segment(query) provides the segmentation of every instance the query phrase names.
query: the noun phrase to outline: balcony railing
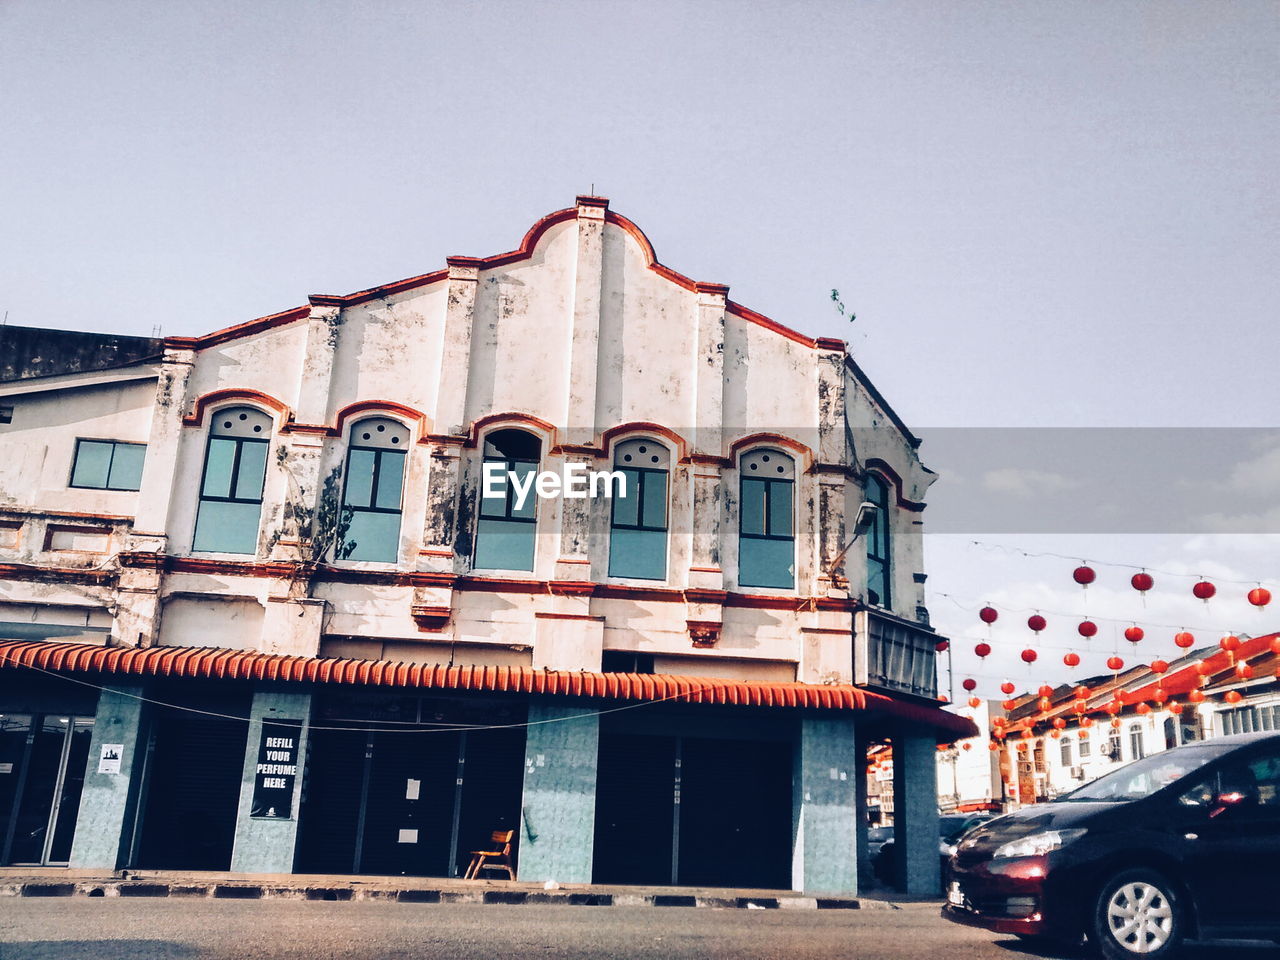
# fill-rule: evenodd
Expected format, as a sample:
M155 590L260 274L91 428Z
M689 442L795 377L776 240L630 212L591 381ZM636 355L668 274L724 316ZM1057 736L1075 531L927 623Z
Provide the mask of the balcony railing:
M904 693L931 699L937 697L936 645L942 638L927 626L900 618L879 610L863 609L855 614L854 658L854 681L861 685L881 688L894 693Z

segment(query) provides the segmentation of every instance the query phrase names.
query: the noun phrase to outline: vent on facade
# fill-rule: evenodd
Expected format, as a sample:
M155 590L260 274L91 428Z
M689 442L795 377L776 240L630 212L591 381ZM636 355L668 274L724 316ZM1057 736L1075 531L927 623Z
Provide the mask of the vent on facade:
M1074 766L1070 768L1070 775L1073 779L1080 780L1085 780L1085 772L1081 766Z

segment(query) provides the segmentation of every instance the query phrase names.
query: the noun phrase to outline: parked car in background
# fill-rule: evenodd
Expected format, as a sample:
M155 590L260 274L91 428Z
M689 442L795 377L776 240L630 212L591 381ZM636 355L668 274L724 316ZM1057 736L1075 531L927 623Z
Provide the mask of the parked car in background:
M939 846L940 864L943 868L955 850L955 844L968 831L992 818L990 813L945 814L939 818ZM901 866L891 832L889 839L881 844L873 855L872 864L876 877L882 882L892 886L901 885Z
M947 871L947 919L1028 938L1076 940L1084 933L1109 960L1143 957L1159 960L1176 953L1184 939L1280 939L1280 732L1225 737L1181 746L1138 760L1051 802L1026 807L988 822L962 839Z
M869 859L874 862L882 847L887 842L892 842L894 835L894 828L890 826L869 826L867 847Z

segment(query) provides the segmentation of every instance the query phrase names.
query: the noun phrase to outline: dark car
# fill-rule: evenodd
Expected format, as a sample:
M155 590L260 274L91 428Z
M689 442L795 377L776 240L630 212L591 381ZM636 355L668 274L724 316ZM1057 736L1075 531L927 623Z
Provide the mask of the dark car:
M991 819L991 813L943 814L939 819L939 854L944 873L946 863L955 851L957 842L971 829ZM899 885L901 878L901 863L897 853L892 827L888 838L878 845L872 856L873 871L878 879L889 885Z
M1280 733L1237 735L1181 746L1129 764L1050 803L1029 806L989 822L965 836L948 865L945 916L954 921L1029 938L1076 940L1084 933L1107 958L1166 957L1177 951L1183 939L1279 939L1280 931Z

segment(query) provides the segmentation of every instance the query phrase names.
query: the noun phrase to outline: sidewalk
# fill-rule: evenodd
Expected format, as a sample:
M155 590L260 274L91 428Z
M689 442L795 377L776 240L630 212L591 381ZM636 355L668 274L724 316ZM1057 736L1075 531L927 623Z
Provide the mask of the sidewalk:
M651 887L608 885L566 884L549 889L543 884L488 879L467 881L455 878L279 874L275 875L171 871L120 871L114 874L61 868L0 867L0 896L49 897L196 897L226 899L279 899L333 901L385 901L414 903L537 904L583 906L666 906L744 909L897 909L893 901L908 902L918 900L885 891L886 900L837 894L823 895L791 891L689 887Z

